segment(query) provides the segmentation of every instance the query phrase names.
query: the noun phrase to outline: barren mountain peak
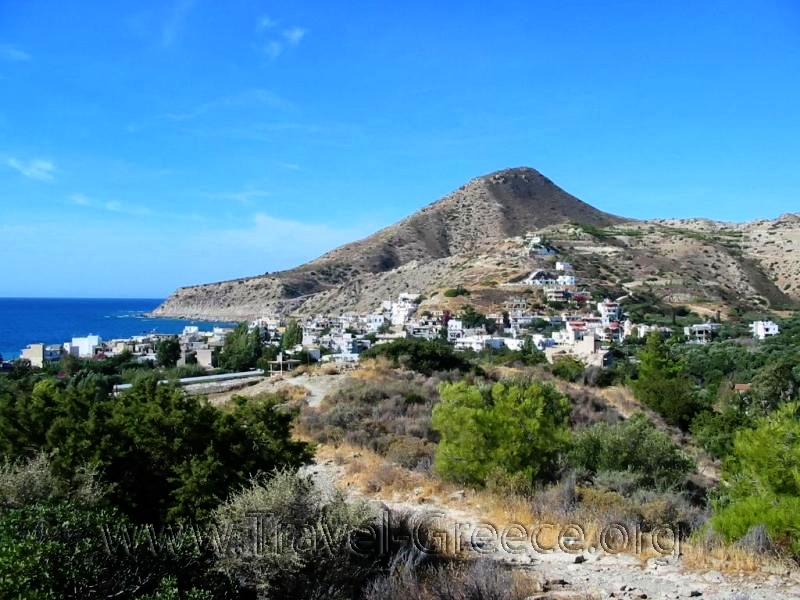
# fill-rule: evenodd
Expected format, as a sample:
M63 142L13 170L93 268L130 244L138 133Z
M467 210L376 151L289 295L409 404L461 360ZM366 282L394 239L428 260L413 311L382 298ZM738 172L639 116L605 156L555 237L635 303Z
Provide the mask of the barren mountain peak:
M485 289L490 304L502 303L503 288L497 286L550 264L516 240L530 232L542 232L557 245L560 258L574 264L582 286L606 286L619 291L620 282L649 289L679 303L706 297L709 302L728 303L731 298L748 298L754 303L781 305L800 292L794 247L799 246L800 214L787 214L774 221L730 224L701 219L667 219L644 222L621 218L597 209L565 191L535 169L525 166L502 169L474 178L446 196L366 238L335 249L306 264L280 273L181 289L156 310L156 314L209 317L246 318L267 313L338 312L344 310L370 310L400 292L413 291L427 295L462 284Z

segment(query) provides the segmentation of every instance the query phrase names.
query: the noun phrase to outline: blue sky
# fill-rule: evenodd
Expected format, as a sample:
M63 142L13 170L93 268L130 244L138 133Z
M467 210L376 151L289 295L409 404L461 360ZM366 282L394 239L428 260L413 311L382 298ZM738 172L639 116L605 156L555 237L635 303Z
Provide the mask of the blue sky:
M401 3L172 0L129 2L58 2L0 1L0 250L3 254L0 296L164 297L176 287L285 269L398 220L479 175L509 166L534 166L568 191L603 210L631 217L705 216L725 220L746 220L800 210L800 5L794 0L674 2L407 2Z

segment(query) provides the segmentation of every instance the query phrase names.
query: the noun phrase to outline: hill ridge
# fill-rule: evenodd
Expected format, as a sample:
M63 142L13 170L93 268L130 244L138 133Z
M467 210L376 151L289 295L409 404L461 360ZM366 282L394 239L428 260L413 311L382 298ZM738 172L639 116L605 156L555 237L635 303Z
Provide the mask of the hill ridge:
M367 237L333 249L307 263L279 272L180 288L155 310L153 315L204 318L247 319L271 313L341 312L348 310L374 310L380 302L407 290L429 295L459 284L480 286L487 305L503 305L499 285L539 267L553 266L530 255L521 237L533 230L560 239L562 258L577 263L579 280L590 286L618 289L629 280L670 301L700 299L730 305L739 296L767 306L782 304L800 295L798 260L791 254L800 225L800 216L788 213L773 221L732 224L699 219L666 219L639 221L605 213L563 190L540 172L530 167L511 167L475 177L443 197Z

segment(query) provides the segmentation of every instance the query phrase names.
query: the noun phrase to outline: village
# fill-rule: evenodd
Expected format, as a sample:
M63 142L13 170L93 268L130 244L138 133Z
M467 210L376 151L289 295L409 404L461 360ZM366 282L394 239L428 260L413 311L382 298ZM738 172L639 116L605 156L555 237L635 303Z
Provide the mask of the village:
M283 349L269 365L270 373L290 370L303 362L294 357L302 353L305 360L354 365L363 351L375 345L403 338L417 338L446 341L459 351L487 352L520 351L527 339L552 362L562 356L571 356L590 367L611 367L614 356L611 348L629 338L640 339L655 329L668 338L675 329L662 324L635 323L624 312L625 297L594 299L591 292L581 288L569 262L553 259L557 251L538 235L527 235L525 242L532 255L543 259L550 268L533 270L526 278L500 285L513 293L503 304L503 310L482 315L467 300L469 292L461 287L445 291L444 296L464 296L464 302L458 311L425 309L422 295L414 292L400 293L396 299L384 301L369 314L347 313L338 316L316 315L296 320L302 331L302 340L290 349L280 342L289 319L266 315L248 322L250 330L259 329L263 340ZM60 360L63 355L100 359L130 352L141 362L156 362L158 343L172 335L151 333L124 339L104 340L97 334L74 338L61 344L34 343L21 350L21 357L35 367ZM192 324L178 335L181 350L178 366L194 364L206 369L216 368L218 356L231 329L217 326L208 331ZM714 340L722 326L718 319L683 327L683 338L686 343L704 344ZM749 326L752 337L762 340L780 333L779 325L771 321L754 321ZM543 302L529 301L533 291Z

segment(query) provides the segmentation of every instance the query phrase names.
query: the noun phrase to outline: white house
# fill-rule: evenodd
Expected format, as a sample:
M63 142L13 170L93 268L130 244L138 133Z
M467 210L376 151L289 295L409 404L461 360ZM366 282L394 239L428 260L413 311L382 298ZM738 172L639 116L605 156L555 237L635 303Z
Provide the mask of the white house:
M385 316L381 313L374 313L366 316L365 321L367 332L372 333L377 333L381 326L383 326L386 321Z
M75 356L83 358L94 356L95 350L101 346L102 341L99 335L90 335L83 337L73 337L71 343L65 343L64 347L67 352Z
M619 304L608 299L605 300L597 304L597 311L602 319L603 325L607 325L613 321L618 321L621 315L621 308Z
M721 326L719 323L708 323L692 325L684 328L684 334L690 343L694 343L705 344L712 340Z
M757 321L750 324L750 329L754 338L761 340L763 340L767 337L778 335L780 333L780 329L778 325L772 321Z
M576 284L576 280L575 276L571 275L559 275L557 278L557 285L573 286Z
M549 286L553 286L557 285L557 279L552 273L540 270L531 273L522 283L526 285Z
M559 261L555 262L555 267L556 271L563 272L571 272L573 269L571 263Z

